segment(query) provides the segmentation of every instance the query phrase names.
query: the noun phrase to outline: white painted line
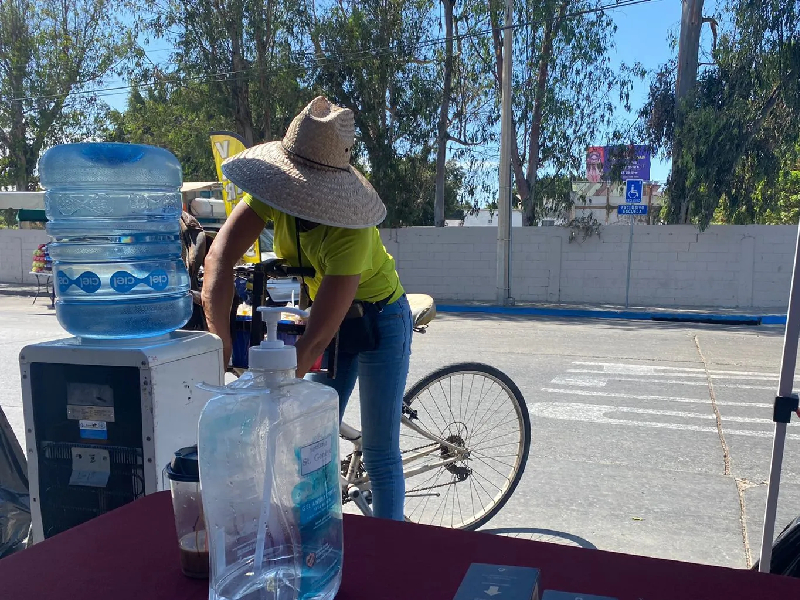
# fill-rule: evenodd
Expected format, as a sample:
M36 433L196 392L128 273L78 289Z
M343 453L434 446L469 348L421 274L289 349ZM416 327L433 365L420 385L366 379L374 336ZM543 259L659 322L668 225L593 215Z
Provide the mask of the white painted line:
M636 369L630 369L625 366L620 366L619 368L599 370L593 369L566 369L566 373L577 374L593 374L634 375L673 376L706 379L706 373L684 372L647 372ZM774 381L777 385L778 378L767 375L754 376L756 375L744 375L740 376L728 375L720 375L710 372L711 377L716 380L722 379L727 380L747 380Z
M650 383L707 387L707 381L702 381L696 380L690 381L686 381L667 379L658 379L639 377L627 377L619 375L609 375L608 377L602 378L587 377L586 381L626 381L646 383ZM735 389L744 389L757 390L776 391L777 385L768 386L764 385L755 385L732 383L726 383L723 381L715 381L715 387ZM551 383L558 384L563 384L563 382L568 382L574 385L580 385L588 387L604 387L604 386L586 383L578 383L583 380L579 377L571 378L556 377Z
M588 387L604 387L607 383L609 379L607 378L581 377L562 377L560 376L553 379L551 383L559 385L572 385Z
M618 398L644 400L697 404L702 404L711 406L709 398L699 399L680 397L653 395L646 395L576 389L550 388L542 388L543 392L580 396ZM768 403L726 402L725 401L724 406L740 407L772 408L774 404Z
M619 369L631 369L644 374L667 374L659 371L668 371L694 373L699 373L705 376L705 369L701 368L665 366L655 365L631 365L624 363L614 363L575 361L571 364L585 366L599 366L605 369L611 369L602 372L615 372ZM763 372L738 371L730 370L715 370L713 369L708 371L713 375L751 376L756 378L767 377L777 380L779 375L769 375Z
M640 409L576 403L531 403L528 408L532 415L546 418L584 422L595 424L625 425L639 427L701 432L719 434L715 425L706 426L675 423L636 421L607 417L607 413L620 412L696 418L703 418L713 422L715 416L677 411L659 411L647 409ZM752 437L772 438L772 431L740 430L724 428L725 435L736 435ZM772 423L771 420L754 419L742 420L736 422ZM800 439L800 435L790 433L787 437L791 439Z

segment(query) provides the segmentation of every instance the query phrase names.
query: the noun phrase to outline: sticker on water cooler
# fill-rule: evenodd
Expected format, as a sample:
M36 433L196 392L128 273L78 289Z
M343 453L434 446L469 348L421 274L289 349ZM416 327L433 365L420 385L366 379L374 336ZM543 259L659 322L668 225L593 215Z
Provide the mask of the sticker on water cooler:
M70 486L106 487L110 473L110 456L108 451L103 449L91 448L71 447L72 471L69 482Z
M75 278L72 278L62 271L56 272L56 280L58 285L59 293L64 294L72 285L87 293L92 294L98 291L102 284L100 279L96 273L89 271L85 271Z
M110 279L110 285L112 289L119 293L127 293L131 291L138 285L143 284L149 287L155 291L163 291L167 288L169 281L169 277L166 271L162 269L156 269L144 277L139 278L126 271L118 271L113 274Z
M115 422L114 392L110 385L78 382L69 382L67 386L67 419L72 420L79 420L111 422Z
M104 421L86 420L83 419L79 420L80 436L83 439L107 440L108 436L107 423Z

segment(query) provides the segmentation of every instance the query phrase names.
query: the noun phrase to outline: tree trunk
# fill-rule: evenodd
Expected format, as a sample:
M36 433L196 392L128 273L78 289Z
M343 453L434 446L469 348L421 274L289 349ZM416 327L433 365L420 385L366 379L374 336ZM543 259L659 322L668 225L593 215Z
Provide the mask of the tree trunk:
M683 117L683 111L682 102L693 89L696 83L698 70L700 33L703 21L702 14L704 0L682 0L682 12L675 97L675 104L676 114L672 156L673 160L670 185L670 190L681 195L680 206L677 214L670 210L672 217L677 223L689 223L689 200L685 184L686 176L685 170L674 160L680 156L680 139Z
M559 7L557 16L546 23L544 33L538 69L534 105L531 126L528 156L528 164L526 176L527 184L526 194L522 197L523 205L523 226L535 226L537 218L535 202L535 189L540 159L540 144L541 128L549 70L549 63L552 56L554 39L561 25L569 0L564 0Z
M237 26L231 29L232 58L231 63L233 72L230 87L234 111L234 117L237 131L244 139L247 147L251 147L254 143L254 136L252 116L249 99L249 90L246 70L247 62L242 54L241 33L242 23Z
M271 111L269 85L267 70L269 54L273 44L272 16L274 8L272 0L268 0L264 9L264 13L258 17L258 23L255 29L256 63L258 71L259 93L262 114L257 117L263 121L260 136L262 142L271 141Z
M445 193L447 146L449 139L448 124L450 107L453 64L453 21L455 0L441 0L444 7L446 40L445 45L445 55L443 93L438 124L436 170L434 214L434 226L439 227L445 226Z

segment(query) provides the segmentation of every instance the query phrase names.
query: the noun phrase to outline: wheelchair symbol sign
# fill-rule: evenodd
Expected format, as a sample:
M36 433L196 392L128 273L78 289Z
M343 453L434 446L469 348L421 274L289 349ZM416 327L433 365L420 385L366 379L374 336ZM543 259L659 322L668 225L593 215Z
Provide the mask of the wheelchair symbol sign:
M626 180L625 185L626 186L625 199L625 203L641 203L643 194L643 180L639 179L634 179L630 180Z

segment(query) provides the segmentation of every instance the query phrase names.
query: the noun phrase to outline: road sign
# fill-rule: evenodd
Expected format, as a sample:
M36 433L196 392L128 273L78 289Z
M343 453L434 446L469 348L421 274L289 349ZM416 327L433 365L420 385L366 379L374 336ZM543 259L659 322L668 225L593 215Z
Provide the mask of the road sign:
M648 206L643 204L623 204L618 206L618 215L648 215Z
M630 179L625 182L626 189L625 198L626 203L641 203L643 195L643 180L639 179Z

